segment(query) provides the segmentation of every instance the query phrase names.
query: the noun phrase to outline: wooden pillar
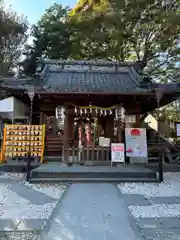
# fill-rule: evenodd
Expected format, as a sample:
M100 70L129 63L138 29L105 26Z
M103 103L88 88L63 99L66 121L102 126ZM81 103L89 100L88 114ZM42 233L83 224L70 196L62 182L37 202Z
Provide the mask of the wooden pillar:
M74 137L74 107L69 107L68 112L68 139L73 139Z
M140 118L140 114L136 114L136 127L139 128L141 127Z
M118 143L123 143L123 135L122 137L123 131L122 124L121 120L118 120L118 125L117 123L118 131Z
M45 120L44 122L44 114L41 110L40 115L40 125L44 124Z
M112 117L110 116L109 115L106 119L106 137L111 138L112 139L114 135L114 122Z
M121 106L121 113L119 113L118 120L118 142L120 143L124 143L124 138L123 134L125 127L125 109L122 103Z
M69 148L68 143L68 126L69 128L68 123L68 114L69 116L68 111L68 106L64 106L65 115L64 124L64 158L63 160L64 164L68 164L68 156L69 158L68 154L69 156L68 151L68 146Z

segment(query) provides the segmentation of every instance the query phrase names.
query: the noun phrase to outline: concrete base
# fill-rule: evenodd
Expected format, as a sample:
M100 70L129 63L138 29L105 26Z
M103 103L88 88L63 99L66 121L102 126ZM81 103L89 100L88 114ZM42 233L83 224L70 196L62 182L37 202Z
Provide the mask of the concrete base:
M14 172L25 173L27 170L27 165L25 161L9 161L9 162L1 164L0 167L0 171L7 172ZM40 164L38 163L32 162L31 165L30 169L32 170L33 169L40 166Z
M72 182L81 181L101 181L105 182L107 179L107 182L111 181L120 182L126 182L133 181L137 182L138 181L142 182L147 181L156 181L156 172L142 166L130 165L115 167L104 166L99 167L99 166L94 167L88 166L76 166L68 167L57 164L46 164L42 165L31 171L31 181L36 182L51 182L51 181L55 182L74 181Z
M146 163L144 164L148 163L148 158L144 157L141 158L137 157L130 157L129 160L130 158L130 163L133 164L137 164L135 163L141 164Z

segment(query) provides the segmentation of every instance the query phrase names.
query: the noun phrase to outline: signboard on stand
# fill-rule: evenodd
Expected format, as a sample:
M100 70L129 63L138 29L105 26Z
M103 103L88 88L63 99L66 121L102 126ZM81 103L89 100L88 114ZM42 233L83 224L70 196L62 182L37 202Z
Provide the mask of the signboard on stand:
M122 143L112 143L111 146L111 160L112 162L123 163L125 162L125 157L124 150L125 152L124 144Z
M146 129L142 128L125 128L125 132L126 150L126 156L131 157L143 158L147 158L148 156L147 144Z
M110 138L99 137L99 146L105 147L109 147L110 145Z

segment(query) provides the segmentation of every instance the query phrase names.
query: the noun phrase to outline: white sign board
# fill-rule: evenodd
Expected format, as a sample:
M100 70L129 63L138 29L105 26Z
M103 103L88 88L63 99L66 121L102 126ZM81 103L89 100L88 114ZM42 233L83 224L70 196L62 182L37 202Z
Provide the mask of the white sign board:
M147 144L146 129L142 128L125 128L125 132L126 148L126 156L131 157L139 157L146 158L148 155Z
M123 163L125 162L125 158L124 149L125 151L124 144L122 143L112 143L111 146L111 161L114 162L119 162Z
M109 147L110 145L110 138L99 137L99 146L105 147Z
M179 137L180 137L180 123L176 123L176 136Z

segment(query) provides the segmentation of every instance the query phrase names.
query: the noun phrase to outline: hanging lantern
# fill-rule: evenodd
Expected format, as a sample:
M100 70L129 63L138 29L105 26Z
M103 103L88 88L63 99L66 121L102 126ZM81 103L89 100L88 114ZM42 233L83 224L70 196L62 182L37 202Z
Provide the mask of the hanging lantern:
M55 108L57 109L55 111L56 119L60 120L64 120L65 118L65 112L64 114L65 110L64 107L60 106L59 106Z
M115 111L115 116L116 120L121 120L123 123L125 120L125 109L122 107L118 107L120 108L116 108Z
M75 116L77 113L77 107L75 107L75 111L74 109L75 112Z
M121 108L116 108L115 112L115 116L116 120L117 120L121 119Z
M121 118L122 122L125 122L125 108L123 107L121 107Z

